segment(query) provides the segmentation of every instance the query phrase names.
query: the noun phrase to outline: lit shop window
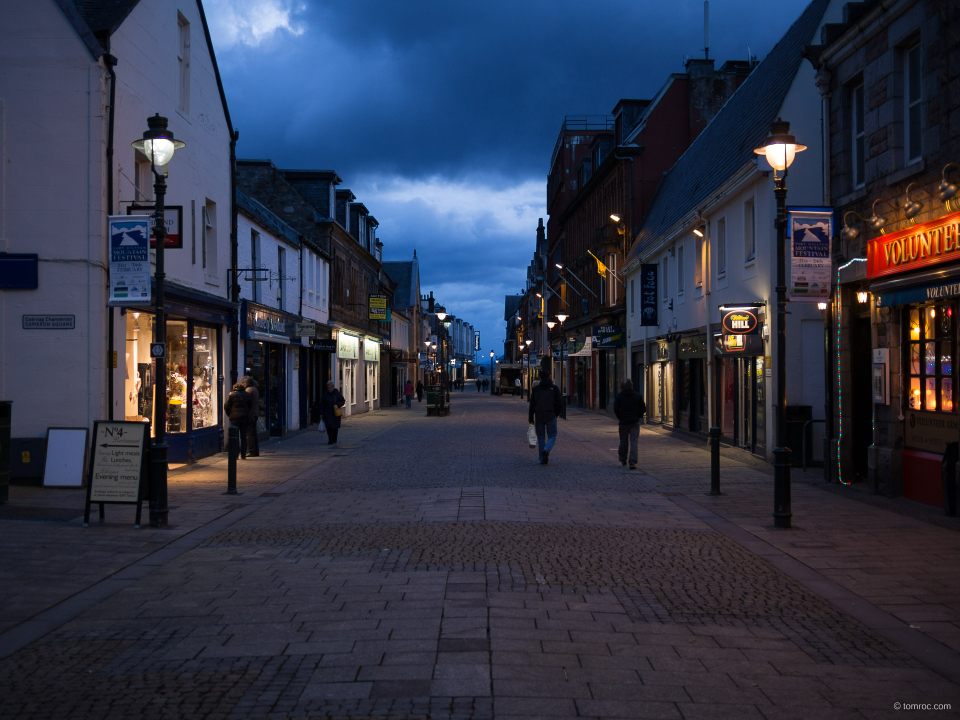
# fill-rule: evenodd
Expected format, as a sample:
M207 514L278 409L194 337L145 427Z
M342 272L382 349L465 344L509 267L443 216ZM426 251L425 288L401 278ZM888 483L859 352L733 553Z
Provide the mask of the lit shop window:
M931 411L954 412L954 368L953 357L955 350L955 323L953 306L934 305L909 309L907 334L908 370L909 379L908 392L908 405L911 409Z

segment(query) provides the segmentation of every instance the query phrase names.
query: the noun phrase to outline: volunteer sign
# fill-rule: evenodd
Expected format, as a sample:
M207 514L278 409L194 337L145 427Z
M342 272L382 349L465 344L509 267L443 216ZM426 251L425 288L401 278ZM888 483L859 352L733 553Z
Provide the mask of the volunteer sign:
M828 299L830 295L832 275L831 254L831 241L833 229L833 210L828 208L791 208L788 212L788 230L791 241L791 261L789 295L789 300L793 302L820 302Z
M904 272L941 263L960 259L960 211L937 219L906 228L902 231L880 236L869 241L867 248L867 277L874 278Z
M104 516L103 504L136 504L135 529L140 525L142 500L146 494L148 432L149 425L142 422L117 422L95 421L91 465L84 516L84 527L88 526L91 504L100 503L100 519Z
M149 304L151 300L150 251L148 243L149 231L149 217L110 216L108 220L109 248L109 293L108 304Z

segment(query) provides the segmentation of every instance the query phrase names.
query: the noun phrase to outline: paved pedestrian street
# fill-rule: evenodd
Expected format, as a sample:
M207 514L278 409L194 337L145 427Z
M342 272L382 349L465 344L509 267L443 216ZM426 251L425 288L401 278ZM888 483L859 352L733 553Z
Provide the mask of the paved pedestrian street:
M793 473L794 530L772 529L772 471L735 451L723 453L722 497L710 497L707 447L642 429L639 471L629 471L616 461L617 426L607 417L571 409L546 467L526 445L526 405L517 399L455 393L450 417L426 417L422 404L346 418L338 447L329 448L318 432L307 432L264 446L263 457L240 463L240 496L224 496L226 464L222 457L171 473L171 530L132 529L132 510L108 507L106 524L81 528L82 492L15 487L0 514L0 604L0 718L203 718L231 720L262 718L876 718L924 715L954 717L960 705L960 523L919 509L913 518L889 504L860 502L858 489L828 489L798 469Z

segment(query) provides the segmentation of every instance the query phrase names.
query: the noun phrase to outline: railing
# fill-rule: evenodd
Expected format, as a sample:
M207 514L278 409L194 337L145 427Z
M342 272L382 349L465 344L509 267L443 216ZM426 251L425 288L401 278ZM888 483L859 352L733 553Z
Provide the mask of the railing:
M558 153L564 142L565 136L565 131L570 130L592 131L599 130L613 130L615 126L615 121L613 116L605 115L567 115L564 119L559 136L551 157L550 168L551 174L553 169Z

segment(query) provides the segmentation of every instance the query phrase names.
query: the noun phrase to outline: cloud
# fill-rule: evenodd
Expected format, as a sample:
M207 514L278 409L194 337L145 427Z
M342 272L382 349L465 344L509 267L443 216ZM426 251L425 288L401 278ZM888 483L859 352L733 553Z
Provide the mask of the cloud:
M217 42L216 50L229 50L235 46L257 47L280 31L285 31L293 36L301 36L305 30L305 25L293 17L304 12L307 6L303 3L295 3L290 0L208 0L205 4L206 12L211 24L211 31Z

